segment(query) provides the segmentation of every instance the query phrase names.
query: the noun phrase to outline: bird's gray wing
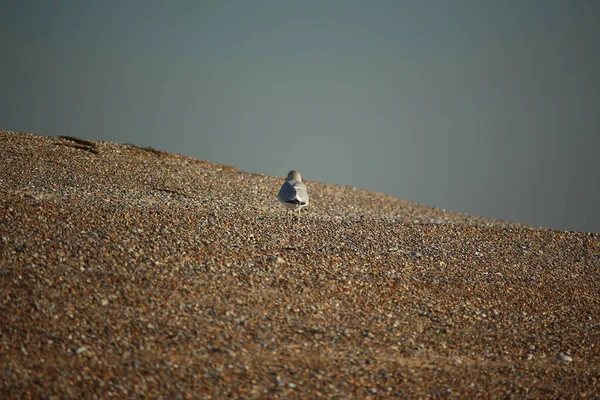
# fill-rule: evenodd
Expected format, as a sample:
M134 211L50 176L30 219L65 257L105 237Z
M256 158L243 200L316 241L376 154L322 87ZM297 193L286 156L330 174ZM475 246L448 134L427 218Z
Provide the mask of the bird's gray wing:
M297 201L302 204L308 204L309 202L309 198L306 186L301 182L295 181L294 180L293 187L293 188L295 192L295 196Z
M295 198L295 192L292 185L291 185L289 181L287 181L282 185L277 197L280 201L285 202L289 202L294 200Z

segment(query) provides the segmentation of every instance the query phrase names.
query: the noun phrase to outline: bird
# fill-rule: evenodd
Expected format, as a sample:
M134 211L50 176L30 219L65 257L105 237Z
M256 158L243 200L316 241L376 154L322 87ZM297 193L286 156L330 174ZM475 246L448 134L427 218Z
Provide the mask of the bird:
M281 187L277 197L280 202L286 207L286 220L290 210L298 210L298 222L300 219L300 215L301 209L309 204L309 198L307 189L302 180L301 174L295 170L291 170L288 174L286 180Z

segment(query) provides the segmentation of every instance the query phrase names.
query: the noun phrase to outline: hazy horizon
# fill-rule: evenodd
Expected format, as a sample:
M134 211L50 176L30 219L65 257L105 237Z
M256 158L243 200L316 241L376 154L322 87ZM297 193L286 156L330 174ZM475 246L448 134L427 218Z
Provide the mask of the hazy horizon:
M0 1L0 43L4 58L1 77L0 129L48 135L63 135L148 146L250 171L284 177L290 169L299 170L306 179L365 188L429 206L556 229L600 232L600 170L597 153L600 146L600 2L555 0L539 1L443 0L362 2L334 0L321 2L259 1L176 1L168 4L160 1Z

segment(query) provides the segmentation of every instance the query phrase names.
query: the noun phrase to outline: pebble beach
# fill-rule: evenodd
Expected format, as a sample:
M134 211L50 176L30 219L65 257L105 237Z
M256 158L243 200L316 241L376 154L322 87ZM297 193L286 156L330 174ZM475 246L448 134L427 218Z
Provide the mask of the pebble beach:
M299 222L287 216L276 196L287 172L296 166L285 166L279 177L247 173L231 167L133 145L0 131L0 399L85 399L322 398L600 398L600 233L558 231L436 209L359 188L322 183L302 176L311 198Z

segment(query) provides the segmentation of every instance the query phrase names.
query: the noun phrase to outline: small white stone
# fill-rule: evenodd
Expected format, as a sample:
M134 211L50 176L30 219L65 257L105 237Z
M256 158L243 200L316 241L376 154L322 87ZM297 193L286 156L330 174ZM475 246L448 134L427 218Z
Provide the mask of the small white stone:
M557 360L565 362L572 362L572 357L564 354L562 353L558 353L556 357Z
M284 259L278 256L271 256L267 258L267 261L273 262L279 264L283 264L285 262Z

